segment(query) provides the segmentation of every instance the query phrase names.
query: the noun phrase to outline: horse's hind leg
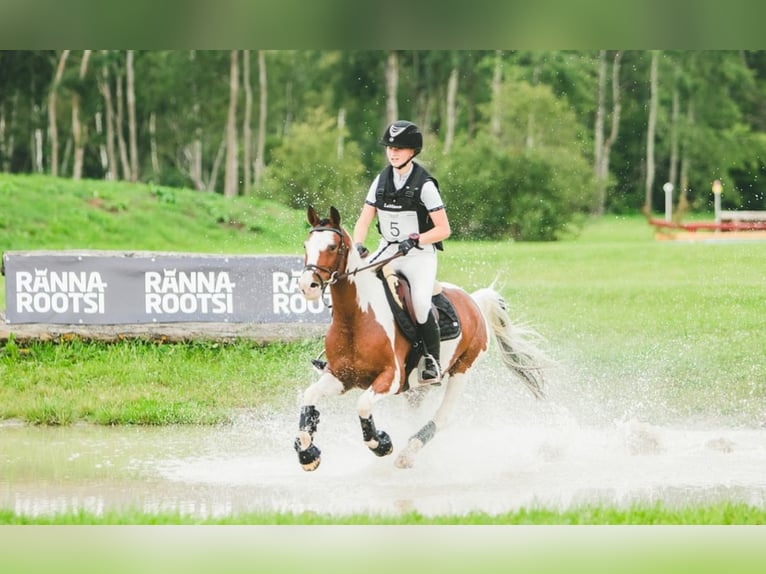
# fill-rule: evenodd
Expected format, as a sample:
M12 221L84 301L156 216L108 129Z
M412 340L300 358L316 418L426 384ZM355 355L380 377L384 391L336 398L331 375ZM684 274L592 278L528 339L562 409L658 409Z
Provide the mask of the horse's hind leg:
M433 418L409 439L407 446L401 451L395 461L395 465L399 468L412 468L416 454L432 439L439 428L443 428L449 416L453 410L458 397L464 388L466 375L462 373L457 373L448 377L443 399Z

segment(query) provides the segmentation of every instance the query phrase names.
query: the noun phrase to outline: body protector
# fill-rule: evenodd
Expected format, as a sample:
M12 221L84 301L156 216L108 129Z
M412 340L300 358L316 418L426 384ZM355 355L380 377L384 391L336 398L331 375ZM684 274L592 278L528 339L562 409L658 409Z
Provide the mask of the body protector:
M429 212L421 200L421 193L422 187L427 181L431 181L438 187L438 181L426 171L420 164L413 162L413 168L407 180L402 188L397 191L393 182L393 166L388 166L381 171L375 196L375 206L378 211L378 230L388 242L394 243L402 241L408 237L410 233L424 233L434 227ZM443 250L442 242L438 242L433 245L437 250ZM386 221L381 228L381 220Z

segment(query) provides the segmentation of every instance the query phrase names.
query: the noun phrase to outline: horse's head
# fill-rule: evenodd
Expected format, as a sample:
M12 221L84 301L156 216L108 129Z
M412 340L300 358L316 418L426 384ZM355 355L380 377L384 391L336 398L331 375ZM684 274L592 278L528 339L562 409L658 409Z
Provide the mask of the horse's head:
M307 214L307 218L311 228L308 239L304 243L304 269L299 281L299 285L305 298L309 300L314 300L320 297L325 287L334 283L345 270L348 263L348 256L351 245L351 239L340 226L340 215L336 207L331 207L329 219L320 219L313 207L309 206Z

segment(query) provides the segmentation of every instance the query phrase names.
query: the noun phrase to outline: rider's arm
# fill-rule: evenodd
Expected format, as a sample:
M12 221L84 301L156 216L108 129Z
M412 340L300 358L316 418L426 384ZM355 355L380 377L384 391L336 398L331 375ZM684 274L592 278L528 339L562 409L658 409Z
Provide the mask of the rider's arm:
M369 227L373 221L376 213L376 208L368 203L365 203L362 209L359 217L354 227L353 236L353 240L355 244L360 243L364 244L368 231Z
M430 212L431 219L434 224L434 227L428 231L420 234L419 243L422 244L433 244L448 238L451 234L451 230L445 209L438 209L438 210Z

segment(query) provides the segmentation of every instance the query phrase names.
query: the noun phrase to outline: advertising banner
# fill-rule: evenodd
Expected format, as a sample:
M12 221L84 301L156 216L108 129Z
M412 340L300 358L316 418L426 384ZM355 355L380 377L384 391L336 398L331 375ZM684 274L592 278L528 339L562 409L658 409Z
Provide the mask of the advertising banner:
M323 301L307 302L297 286L304 260L298 256L264 255L219 255L146 252L75 251L4 252L3 259L6 293L6 323L101 324L169 323L177 322L288 323L329 323L330 313Z

